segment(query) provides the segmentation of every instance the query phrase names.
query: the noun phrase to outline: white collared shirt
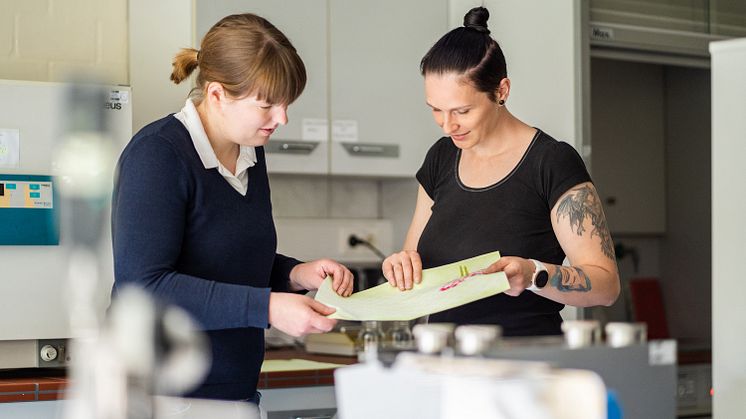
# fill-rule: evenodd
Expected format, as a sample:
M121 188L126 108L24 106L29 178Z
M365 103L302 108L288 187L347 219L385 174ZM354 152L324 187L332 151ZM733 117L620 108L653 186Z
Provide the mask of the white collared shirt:
M195 106L191 99L187 99L185 105L182 110L174 115L186 128L189 133L195 148L203 164L206 169L218 168L219 172L233 188L241 194L245 196L248 188L248 168L254 166L257 160L256 155L255 148L250 146L240 146L240 150L236 166L236 175L233 174L220 163L210 143Z

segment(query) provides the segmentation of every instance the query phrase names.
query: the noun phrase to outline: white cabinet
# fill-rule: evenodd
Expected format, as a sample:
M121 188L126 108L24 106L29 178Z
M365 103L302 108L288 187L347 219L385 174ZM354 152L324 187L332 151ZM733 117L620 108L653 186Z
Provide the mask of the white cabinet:
M322 137L312 140L303 135L304 119L307 131L311 130L312 126L319 127L314 122L328 120L327 9L327 0L300 0L286 1L264 0L197 0L195 12L195 39L198 44L207 31L222 18L231 14L250 12L266 18L286 35L294 45L305 64L307 73L307 84L303 94L289 108L287 125L278 127L267 149L268 170L281 173L322 174L328 173L328 132L321 133Z
M511 93L506 105L515 116L529 124L542 129L555 138L566 142L581 150L589 121L583 117L587 78L587 40L582 37L587 21L582 0L557 0L553 1L531 0L450 0L449 5L450 27L462 26L464 16L471 8L483 4L491 12L488 24L492 37L498 41L506 57L508 77L511 81Z
M448 29L446 2L427 0L383 0L371 1L330 0L330 64L331 86L330 103L332 127L357 126L357 141L350 141L332 134L331 151L331 173L346 175L413 176L421 164L428 148L443 134L434 121L425 100L423 79L419 71L420 60L428 50Z
M461 25L464 13L483 2L466 0L283 0L194 0L193 40L186 39L182 32L158 31L159 42L149 45L145 37L131 47L131 68L144 60L132 54L146 50L161 63L159 69L132 80L133 90L138 90L142 102L160 104L165 90L176 91L167 79L170 60L180 47L198 43L210 26L227 14L253 12L266 17L287 35L297 48L307 67L308 85L302 96L289 109L289 124L276 132L268 151L287 150L268 153L269 171L280 173L411 177L420 166L429 147L442 133L433 120L425 103L423 81L419 73L419 61L432 44L450 28ZM554 2L511 0L485 0L485 4L491 12L490 28L505 52L513 88L508 106L520 118L580 148L586 128L582 117L586 55L583 50L581 0L559 0ZM131 0L131 16L141 16L130 22L130 32L151 34L158 29L138 23L148 15L144 0ZM307 129L320 127L313 122L327 122L326 136L316 143L304 141L304 119ZM141 119L151 120L177 110L183 105L174 100L150 112ZM346 136L331 137L334 124L347 129ZM140 84L154 87L138 89Z
M446 0L411 0L404 2L393 0L372 1L358 0L296 0L279 2L270 0L197 0L195 39L200 40L210 27L222 17L233 13L252 12L266 18L287 35L306 64L309 82L302 96L289 109L289 124L279 128L266 148L269 172L276 173L354 175L369 176L412 176L419 167L429 146L441 135L425 104L423 82L419 72L419 61L426 51L447 29ZM344 135L332 134L343 128Z

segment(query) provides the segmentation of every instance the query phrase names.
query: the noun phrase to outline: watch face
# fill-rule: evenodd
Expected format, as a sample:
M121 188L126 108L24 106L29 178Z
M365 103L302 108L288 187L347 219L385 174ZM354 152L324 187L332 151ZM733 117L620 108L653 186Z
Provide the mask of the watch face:
M548 272L544 270L538 272L535 279L535 283L536 287L541 288L543 288L547 284L549 276L548 277Z

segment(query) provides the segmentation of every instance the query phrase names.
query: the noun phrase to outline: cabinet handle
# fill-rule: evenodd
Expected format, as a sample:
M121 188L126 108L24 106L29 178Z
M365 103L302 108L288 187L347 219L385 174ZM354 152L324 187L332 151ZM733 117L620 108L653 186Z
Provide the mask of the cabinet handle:
M319 416L294 416L293 419L333 419L334 416L332 415L323 415Z
M360 143L356 143L342 142L341 144L350 155L361 157L379 157L394 158L399 157L399 145L395 144Z
M319 142L303 141L279 140L270 140L265 147L266 153L296 154L308 155L318 146Z

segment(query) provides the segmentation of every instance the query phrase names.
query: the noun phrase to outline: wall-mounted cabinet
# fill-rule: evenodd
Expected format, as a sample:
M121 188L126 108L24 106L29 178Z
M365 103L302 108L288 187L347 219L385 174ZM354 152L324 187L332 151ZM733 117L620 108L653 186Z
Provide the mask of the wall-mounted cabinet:
M413 176L429 147L439 136L439 129L434 123L424 103L423 83L418 68L420 59L432 44L447 28L447 14L446 1L419 0L407 1L385 0L373 2L360 0L296 0L279 2L270 0L197 0L195 12L195 39L199 40L216 21L231 13L251 12L265 17L287 35L307 65L308 83L302 96L289 109L289 123L279 128L266 148L269 171L276 173L354 175L371 176ZM417 16L417 30L412 30L412 16Z
M412 1L388 0L369 1L363 0L330 0L330 38L331 112L332 128L331 173L344 175L365 174L392 175L412 177L420 166L427 150L443 133L434 121L425 101L423 80L419 71L420 60L427 51L448 29L447 1L417 0ZM334 133L337 121L348 121L357 128L357 143L338 138Z
M642 27L693 33L706 33L729 36L746 36L746 3L738 0L590 0L590 17L592 21L597 21Z
M171 59L180 47L196 45L212 24L230 13L253 12L266 17L288 35L307 65L308 85L303 95L289 109L289 124L277 130L268 148L269 170L276 173L412 177L421 164L430 145L442 135L425 104L423 81L419 73L419 60L433 43L450 28L461 25L467 10L483 3L494 13L488 24L506 54L513 89L508 106L518 117L579 148L588 129L582 114L587 53L582 34L586 27L582 0L563 0L540 6L521 0L496 1L446 0L283 0L192 0L192 8L180 0L163 0L159 10L179 8L183 11L176 19L161 19L170 13L152 14L152 5L144 0L130 0L130 21L130 66L131 82L139 100L134 105L136 120L134 129L181 108L189 86L175 87L168 79ZM542 31L526 31L531 27L541 27ZM151 41L153 33L158 33L157 42Z
M326 124L328 117L328 85L327 0L304 0L286 1L264 0L196 0L194 41L198 44L209 29L222 18L230 14L251 12L266 18L282 31L293 43L303 60L307 70L307 84L303 94L288 108L288 125L278 127L267 148L268 169L277 172L311 174L325 174L328 169L328 148Z

